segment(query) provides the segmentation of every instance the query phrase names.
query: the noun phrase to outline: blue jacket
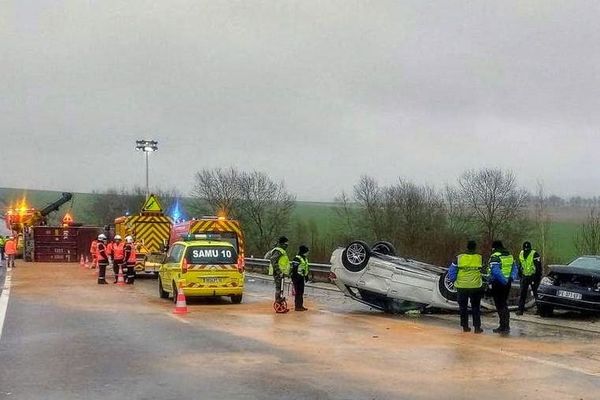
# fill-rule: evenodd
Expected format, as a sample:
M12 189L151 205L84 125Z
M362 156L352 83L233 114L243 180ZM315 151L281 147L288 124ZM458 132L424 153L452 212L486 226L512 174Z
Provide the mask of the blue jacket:
M490 275L487 283L492 283L496 282L502 285L506 285L509 283L502 273L500 260L492 256L492 258L490 261ZM516 262L513 262L510 278L511 281L518 278L518 266Z

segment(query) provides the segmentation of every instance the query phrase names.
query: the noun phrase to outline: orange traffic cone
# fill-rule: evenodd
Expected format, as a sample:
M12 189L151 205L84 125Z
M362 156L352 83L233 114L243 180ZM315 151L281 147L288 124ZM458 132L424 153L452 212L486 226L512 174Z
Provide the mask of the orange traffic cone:
M120 264L119 269L119 271L117 281L117 286L125 286L124 276L123 275L122 267Z
M89 260L87 256L86 255L85 260L84 266L87 268L89 268Z
M185 314L188 312L186 300L181 283L177 292L176 305L174 310L173 311L174 314Z
M81 267L85 267L84 258L83 253L80 258L80 265Z

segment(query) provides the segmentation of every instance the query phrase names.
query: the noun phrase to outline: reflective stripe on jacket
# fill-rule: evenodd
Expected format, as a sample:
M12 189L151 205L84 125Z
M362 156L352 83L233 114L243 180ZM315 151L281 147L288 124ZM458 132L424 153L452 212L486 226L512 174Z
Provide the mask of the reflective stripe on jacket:
M479 254L462 254L457 257L457 273L456 280L454 284L455 288L466 288L464 289L480 288L482 284L481 270L482 266L482 256Z

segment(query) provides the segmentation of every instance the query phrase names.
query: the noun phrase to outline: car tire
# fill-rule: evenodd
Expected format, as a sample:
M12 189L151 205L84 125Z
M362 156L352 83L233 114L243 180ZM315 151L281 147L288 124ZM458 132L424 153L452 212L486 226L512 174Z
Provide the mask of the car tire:
M173 303L177 304L177 297L178 295L177 286L174 280L172 283L172 285Z
M448 280L448 272L446 271L439 277L438 284L439 290L442 296L447 300L456 302L458 298L458 294L455 287L454 288L454 283Z
M375 243L374 243L372 247L371 246L371 251L385 255L394 256L397 254L395 248L390 242L384 241L379 241Z
M539 315L543 318L545 318L552 317L554 309L554 307L550 305L544 304L537 304L537 310Z
M160 277L158 279L158 287L159 295L161 299L168 299L169 295L169 293L164 290L162 284Z
M342 263L345 268L346 269L351 272L359 272L363 270L366 266L370 258L371 252L368 244L363 241L353 241L345 248L342 254Z
M232 303L235 304L240 304L242 302L243 296L244 295L232 295L231 298Z

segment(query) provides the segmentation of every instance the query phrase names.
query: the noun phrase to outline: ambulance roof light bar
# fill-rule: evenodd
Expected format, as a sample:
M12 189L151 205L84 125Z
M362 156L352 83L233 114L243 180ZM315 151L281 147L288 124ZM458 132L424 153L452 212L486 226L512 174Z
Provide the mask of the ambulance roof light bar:
M222 238L220 234L211 233L205 234L193 234L189 233L191 234L182 235L182 239L185 241L204 240L218 240Z

